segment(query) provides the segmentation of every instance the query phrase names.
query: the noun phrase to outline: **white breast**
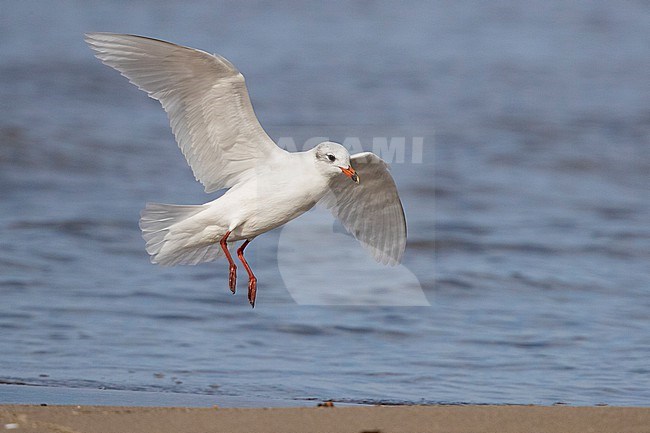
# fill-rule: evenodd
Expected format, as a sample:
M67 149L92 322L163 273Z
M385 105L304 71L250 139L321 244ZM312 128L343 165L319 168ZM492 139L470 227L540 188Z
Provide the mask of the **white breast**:
M301 154L292 154L292 158L273 163L260 168L254 177L232 188L221 197L210 204L213 212L221 214L232 233L231 240L250 239L282 225L299 216L314 206L328 190L327 179L315 170L313 163L303 160L314 156Z

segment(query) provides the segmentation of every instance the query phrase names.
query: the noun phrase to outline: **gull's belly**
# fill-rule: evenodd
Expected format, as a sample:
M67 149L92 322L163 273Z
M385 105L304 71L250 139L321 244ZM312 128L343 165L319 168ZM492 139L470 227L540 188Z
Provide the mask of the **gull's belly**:
M250 239L282 225L299 216L313 207L321 198L325 192L324 185L320 183L296 182L295 178L290 179L276 176L271 180L262 176L242 187L233 189L217 200L230 209L231 218L228 224L232 229L232 240Z
M248 216L233 232L235 236L244 239L252 238L282 225L299 216L310 209L315 205L316 201L310 201L289 201L274 203L268 203L262 207L258 207L252 212Z

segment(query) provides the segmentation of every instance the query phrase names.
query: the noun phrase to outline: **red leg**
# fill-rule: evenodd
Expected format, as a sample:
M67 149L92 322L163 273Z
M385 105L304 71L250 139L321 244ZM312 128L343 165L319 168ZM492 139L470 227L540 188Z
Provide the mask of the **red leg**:
M237 250L237 255L240 260L243 264L245 268L248 273L249 279L248 292L248 296L249 302L254 309L256 296L257 286L257 279L253 273L243 254L246 247L249 243L251 241L247 239Z
M227 239L231 232L232 231L227 231L225 235L221 238L220 243L221 247L227 258L229 262L229 286L232 293L234 294L236 290L236 268L237 268L227 247Z

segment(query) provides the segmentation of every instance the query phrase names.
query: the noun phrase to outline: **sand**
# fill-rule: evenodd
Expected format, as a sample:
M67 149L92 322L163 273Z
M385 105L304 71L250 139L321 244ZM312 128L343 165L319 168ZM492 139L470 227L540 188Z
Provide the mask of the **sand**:
M15 432L96 433L176 433L247 432L301 433L336 432L344 433L433 432L457 433L466 432L524 433L529 432L613 432L617 433L636 432L650 432L650 408L602 407L478 406L460 406L332 407L249 409L80 406L58 406L0 405L0 431Z

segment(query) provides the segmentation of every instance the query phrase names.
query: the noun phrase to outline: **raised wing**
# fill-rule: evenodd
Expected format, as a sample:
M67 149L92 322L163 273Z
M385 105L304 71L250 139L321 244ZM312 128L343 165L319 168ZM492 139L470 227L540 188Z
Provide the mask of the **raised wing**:
M117 70L138 87L160 102L168 115L174 135L195 176L204 185L206 193L231 186L251 175L257 164L285 151L276 146L259 124L250 101L243 75L225 58L202 51L146 37L105 33L87 33L85 39L101 61Z
M341 222L346 229L367 249L376 260L384 264L393 265L400 263L405 248L407 228L403 209L394 180L390 174L386 163L375 154L368 152L351 155L351 164L359 176L361 182L357 184L342 176L338 177L331 182L331 193L324 197L323 202Z

